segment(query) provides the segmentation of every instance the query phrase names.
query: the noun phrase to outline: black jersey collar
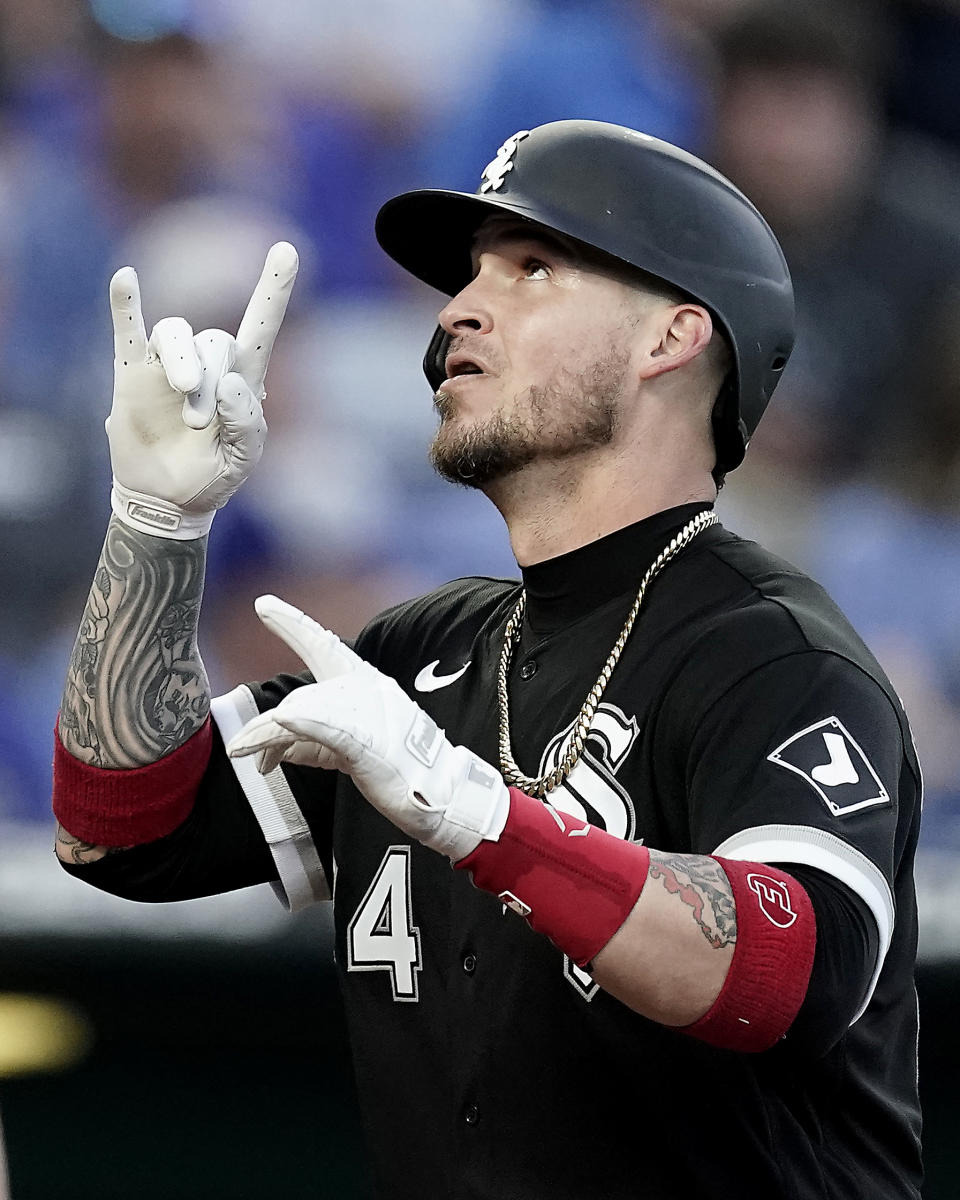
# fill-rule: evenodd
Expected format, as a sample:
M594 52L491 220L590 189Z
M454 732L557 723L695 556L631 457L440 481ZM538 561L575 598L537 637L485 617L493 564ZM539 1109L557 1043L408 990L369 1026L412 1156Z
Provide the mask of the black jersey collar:
M698 501L662 511L560 556L521 568L527 599L526 617L531 628L538 633L547 632L581 616L607 601L623 593L635 594L645 571L674 534L698 513L711 510L713 505L708 502Z

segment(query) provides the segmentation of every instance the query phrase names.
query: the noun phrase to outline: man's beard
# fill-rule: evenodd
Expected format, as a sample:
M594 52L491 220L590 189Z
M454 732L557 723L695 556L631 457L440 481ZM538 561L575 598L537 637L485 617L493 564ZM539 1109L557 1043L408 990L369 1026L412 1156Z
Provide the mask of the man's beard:
M458 484L479 489L520 470L536 459L559 460L609 443L616 432L618 404L622 392L627 360L626 353L609 352L606 358L578 377L564 371L544 385L534 385L515 400L508 414L498 408L487 418L464 429L456 424L456 400L441 388L433 400L442 420L430 448L430 463L442 477Z

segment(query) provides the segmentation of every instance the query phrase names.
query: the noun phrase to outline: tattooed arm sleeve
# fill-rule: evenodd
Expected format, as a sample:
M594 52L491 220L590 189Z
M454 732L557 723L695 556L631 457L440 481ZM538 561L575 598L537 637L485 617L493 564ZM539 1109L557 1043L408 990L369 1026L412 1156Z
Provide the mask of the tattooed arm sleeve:
M673 854L650 850L649 878L660 882L668 895L675 896L689 911L690 917L711 948L718 950L735 943L737 939L736 908L729 880L718 862L710 857L685 854Z
M707 856L650 850L646 883L628 918L593 960L593 978L634 1010L715 1046L749 1052L769 1049L788 1032L806 997L816 945L816 913L801 882L774 865Z
M210 707L209 684L197 645L197 628L205 570L206 538L179 542L139 532L112 518L69 664L59 719L59 734L64 747L81 762L106 769L129 769L153 763L184 744L205 723ZM81 842L60 827L57 837L57 853L63 860L77 863L101 857L106 849Z

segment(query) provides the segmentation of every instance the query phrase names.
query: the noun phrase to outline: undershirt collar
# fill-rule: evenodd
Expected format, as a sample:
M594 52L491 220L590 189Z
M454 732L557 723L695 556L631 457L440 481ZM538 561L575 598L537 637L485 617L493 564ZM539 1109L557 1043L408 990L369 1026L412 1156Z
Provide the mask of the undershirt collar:
M714 508L710 502L698 501L662 511L564 554L520 569L527 595L526 619L533 632L546 633L582 616L624 592L635 593L646 570L674 534L696 515Z

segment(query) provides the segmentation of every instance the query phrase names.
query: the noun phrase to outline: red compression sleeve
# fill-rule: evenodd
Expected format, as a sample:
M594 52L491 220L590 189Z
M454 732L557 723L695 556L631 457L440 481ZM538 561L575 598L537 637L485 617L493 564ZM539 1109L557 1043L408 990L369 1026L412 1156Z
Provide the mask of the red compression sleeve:
M644 846L624 841L525 794L510 787L510 813L498 841L482 841L476 850L455 865L470 872L476 885L497 895L503 902L528 920L532 928L548 937L578 965L585 968L623 924L638 899L647 877L649 853Z
M816 941L816 921L812 903L799 881L775 867L764 864L717 858L729 881L736 904L737 938L734 954L724 985L710 1010L696 1022L681 1031L717 1047L747 1052L766 1051L784 1036L797 1015L806 993L813 964Z
M212 744L212 725L209 716L203 726L180 747L156 762L139 768L119 770L104 769L82 763L66 750L56 731L53 770L53 812L62 826L77 839L97 845L130 847L155 840L170 833L184 821L192 809L199 784L209 760Z
M510 814L498 841L484 841L455 867L468 870L477 886L493 893L585 968L623 924L643 890L649 868L649 852L643 846L623 841L511 788ZM694 1024L678 1030L718 1047L746 1052L767 1050L784 1036L799 1011L808 986L816 944L816 922L812 903L800 882L774 866L718 858L731 886L737 914L737 943L724 985L710 1010Z

